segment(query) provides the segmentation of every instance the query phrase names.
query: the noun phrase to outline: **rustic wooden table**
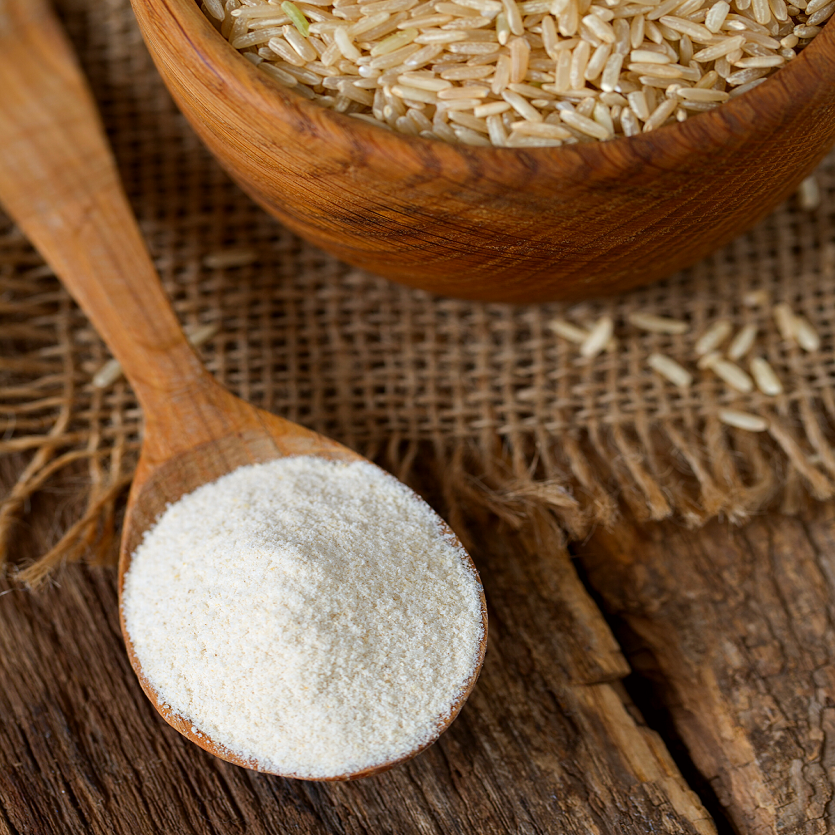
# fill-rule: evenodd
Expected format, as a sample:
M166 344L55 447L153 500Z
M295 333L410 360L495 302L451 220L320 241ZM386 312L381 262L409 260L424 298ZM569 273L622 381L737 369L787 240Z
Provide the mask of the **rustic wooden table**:
M835 664L835 506L822 506L803 519L768 514L739 529L715 522L697 533L671 523L600 533L570 551L555 546L548 520L534 517L521 531L508 531L487 518L473 520L468 543L481 570L490 604L491 631L484 673L467 706L446 736L417 760L378 777L347 784L316 784L259 775L213 759L164 724L140 690L125 656L118 625L115 574L111 569L67 567L52 586L36 594L5 584L0 606L0 833L202 833L426 833L636 835L647 833L827 834L835 831ZM19 531L20 558L48 542L69 498L59 495L36 504Z

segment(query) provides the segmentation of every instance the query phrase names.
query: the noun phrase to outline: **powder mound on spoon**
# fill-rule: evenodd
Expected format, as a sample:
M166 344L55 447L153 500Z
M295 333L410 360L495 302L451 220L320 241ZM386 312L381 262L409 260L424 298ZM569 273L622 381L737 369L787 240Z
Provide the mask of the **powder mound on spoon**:
M478 666L482 636L481 586L463 551L442 528L431 509L389 474L366 462L341 463L304 455L243 467L195 490L168 507L134 553L123 584L123 617L137 659L159 702L191 723L193 729L259 770L312 779L338 777L394 761L433 741Z

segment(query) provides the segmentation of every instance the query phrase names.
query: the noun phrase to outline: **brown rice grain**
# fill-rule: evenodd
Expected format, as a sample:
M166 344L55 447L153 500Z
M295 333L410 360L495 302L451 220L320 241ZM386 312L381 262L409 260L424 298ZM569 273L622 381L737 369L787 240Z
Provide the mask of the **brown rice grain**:
M415 38L415 42L422 45L435 44L450 44L454 42L463 41L468 37L467 32L438 29L429 29L424 31Z
M694 347L695 353L699 356L703 356L717 349L730 335L732 331L732 326L730 321L722 319L715 322L708 328L696 342Z
M754 386L753 382L748 374L739 366L734 363L724 359L719 359L711 364L710 370L733 388L742 393L749 393L753 390Z
M573 61L573 53L567 50L563 50L558 53L556 61L555 77L554 84L549 88L554 92L563 92L569 89L571 85L570 73Z
M740 59L734 62L734 66L745 69L750 68L767 68L778 67L785 63L785 59L779 55L771 56L757 56Z
M441 28L447 30L463 30L478 29L487 25L491 22L489 17L468 17L466 18L459 18L443 24ZM501 44L501 39L499 36L499 41Z
M830 2L830 3L809 16L805 25L812 27L823 23L831 17L835 11L835 2ZM776 0L772 0L774 3Z
M807 319L799 314L795 314L793 324L793 332L794 338L798 345L806 352L814 352L820 350L821 340L819 334Z
M310 87L326 86L333 83L332 89L338 89L335 82L338 80L345 81L350 79L340 78L338 76L324 75L320 75L309 68L313 65L310 63L306 64L304 68L282 62L273 65L292 76L298 81ZM352 78L351 81L355 82L361 79Z
M288 87L293 87L298 83L296 78L291 74L268 62L264 62L258 65L259 69L277 80L281 83Z
M581 21L602 43L614 44L616 38L614 30L611 24L603 20L598 15L590 14L583 17Z
M350 38L356 38L361 35L366 35L384 24L389 23L391 19L391 15L387 12L382 12L357 21L349 27L348 31ZM410 23L406 21L394 22L394 28L401 29L409 28Z
M698 359L697 364L697 368L701 370L710 369L722 356L720 351L710 351Z
M412 101L423 102L435 105L438 101L437 94L433 91L407 85L402 85L398 84L391 87L391 91L393 95L402 99Z
M183 329L190 344L197 348L202 347L220 331L220 322L199 324L186 324ZM123 373L121 365L116 359L110 359L96 371L91 380L92 387L99 389L105 389L114 383ZM242 266L244 251L230 251L225 253L215 253L214 257L220 262L228 263L233 266ZM246 250L246 254L251 258L245 263L252 263L256 258L255 253ZM234 261L237 256L237 263ZM211 255L204 260L209 259Z
M532 121L539 122L543 121L543 117L528 101L518 94L510 90L503 90L501 94L502 98L521 116L525 119Z
M723 408L718 410L718 416L720 421L725 424L732 427L748 431L757 432L762 432L767 430L769 426L768 421L763 417L746 412L730 409Z
M616 52L608 57L600 79L600 85L601 89L607 92L614 92L618 87L618 82L623 64L623 54Z
M739 96L761 84L767 79L762 77L735 87L729 92L730 97L734 98Z
M432 73L422 71L407 72L400 75L397 80L399 84L406 85L435 92L439 92L452 87L451 82L437 77Z
M613 321L611 317L607 316L602 316L597 321L589 332L587 337L580 347L580 352L581 356L588 359L592 358L604 350L607 344L612 339L613 333Z
M650 112L646 96L645 91L637 91L628 94L627 98L631 109L637 117L643 121L649 120Z
M745 42L744 36L736 36L724 40L700 50L693 55L693 60L699 63L708 63L724 56L738 48Z
M222 21L226 15L226 11L221 1L222 0L203 0L207 11L217 20Z
M748 323L735 335L730 344L727 351L727 357L735 362L745 356L753 346L757 335L757 327L752 323Z
M426 65L442 54L443 50L443 46L432 44L434 45L428 45L408 56L404 61L404 66L410 70L417 69Z
M482 103L482 99L471 98L466 99L450 100L443 101L439 100L437 103L437 108L439 112L447 112L471 110Z
M705 19L704 24L708 30L714 33L719 33L730 11L730 5L724 0L714 3L709 9Z
M589 81L593 81L601 75L612 52L612 44L604 43L595 49L586 67L584 74L584 78Z
M579 9L577 0L568 0L564 10L557 18L558 33L564 37L572 37L578 32L580 20ZM552 7L552 14L554 12Z
M653 112L648 120L644 123L643 131L646 132L653 130L661 126L673 113L678 105L676 99L668 99L660 103Z
M769 296L768 292L762 289L759 289L746 292L741 299L743 305L750 308L762 307L769 303Z
M540 100L543 98L553 99L554 95L545 91L538 87L528 84L511 82L508 86L508 89L526 98L533 100Z
M795 341L795 316L790 306L784 302L776 304L772 309L772 313L779 333L784 340L791 341Z
M594 104L592 119L609 132L610 135L614 136L615 130L614 120L612 114L606 105L599 101Z
M610 131L593 120L574 112L568 111L563 111L561 115L564 122L584 134L597 139L609 139L612 135Z
M693 378L692 374L669 356L657 353L653 353L648 356L647 365L678 387L684 389L689 388L692 383Z
M474 116L471 112L463 111L451 111L449 115L450 122L455 124L451 125L455 130L457 125L461 125L479 133L488 134L489 132L485 121Z
M786 22L788 19L788 10L785 0L769 0L769 4L773 17L780 22Z
M441 27L454 20L453 15L443 14L434 14L416 18L409 18L396 24L398 29L407 28L413 26L419 28ZM385 17L379 23L385 22Z
M488 128L488 135L493 145L498 147L502 147L506 145L508 138L502 119L500 115L491 115L486 117L485 121Z
M572 52L572 57L569 78L571 88L578 89L584 85L585 77L585 70L589 60L591 52L591 47L588 41L583 40Z
M512 123L511 127L514 133L521 135L532 136L543 138L560 140L569 138L572 134L566 129L558 125L541 122L536 122L523 120Z
M474 66L464 65L462 66L443 69L439 74L442 79L452 81L479 80L486 79L494 73L494 67L490 66Z
M633 136L638 135L641 131L640 124L631 109L627 107L622 110L620 117L621 128L625 136Z
M318 57L318 55L306 38L293 26L288 25L283 27L282 32L285 40L298 55L307 62L315 61Z
M803 180L798 188L797 195L800 208L805 211L813 211L819 207L821 200L820 190L817 179L815 175L811 175Z
M687 34L694 42L708 44L714 40L714 34L704 26L680 17L665 15L660 18L659 25L664 26L678 33Z
M768 68L750 68L740 70L732 73L725 79L728 84L732 86L738 86L746 84L767 74Z
M768 396L776 396L783 393L784 389L778 377L769 363L763 357L753 357L750 363L750 371L758 389L764 394Z
M635 312L627 316L627 321L634 326L645 331L664 334L683 334L689 332L690 324L683 320L660 316L653 314L641 312Z
M686 101L693 101L703 103L716 103L725 101L730 97L727 92L717 90L681 87L675 94Z
M478 146L490 146L491 144L488 138L477 132L465 127L456 127L452 129L457 139L464 144Z
M678 8L685 0L664 0L647 14L647 21L654 21L664 16Z
M486 98L490 92L490 88L472 85L463 87L459 86L451 87L440 90L437 94L438 99L445 101L450 100L474 98L479 99Z
M500 114L511 108L510 104L503 100L498 102L490 102L486 104L480 105L474 108L473 113L477 118L486 118L486 117Z
M589 331L564 319L556 318L548 322L547 325L550 330L570 342L581 345L585 342L589 335Z

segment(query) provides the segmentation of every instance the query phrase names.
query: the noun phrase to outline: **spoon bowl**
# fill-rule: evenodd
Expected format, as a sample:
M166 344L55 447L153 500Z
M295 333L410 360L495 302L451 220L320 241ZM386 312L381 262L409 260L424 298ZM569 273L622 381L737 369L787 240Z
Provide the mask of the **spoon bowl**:
M219 424L211 430L212 439L192 446L172 456L156 451L155 434L147 433L137 472L132 485L121 544L118 585L120 600L133 554L145 535L168 506L199 487L243 466L262 463L284 456L315 456L346 463L365 461L363 457L344 446L265 411L255 408L233 396L213 382L208 382L207 399L218 398L210 420ZM172 710L158 699L156 691L145 675L125 624L124 612L120 611L121 626L129 658L144 691L166 722L206 751L236 765L252 768L252 763L213 741L202 732L194 733L194 722ZM487 615L483 593L481 597L483 634L477 664L462 691L439 726L434 737L405 756L374 767L325 779L332 780L352 780L383 772L415 756L432 744L457 716L477 681L485 653ZM445 538L461 548L460 543L442 520L438 520ZM291 773L282 773L286 777L300 777ZM475 574L475 569L470 560L469 566Z
M133 552L168 505L201 486L243 466L289 456L316 456L346 462L366 460L346 447L234 397L210 376L188 343L167 300L126 199L91 96L64 35L45 0L0 0L0 200L62 280L118 359L143 408L145 419L143 446L126 513L119 563L120 601ZM192 722L161 704L136 655L122 614L122 629L130 659L145 692L166 721L205 750L237 765L254 766L192 728ZM345 781L383 771L419 753L450 725L474 686L484 659L487 622L485 601L479 585L482 634L477 661L463 691L437 726L434 738L402 757L359 771L327 778ZM466 566L477 579L476 569L467 555ZM438 519L442 532L453 535Z

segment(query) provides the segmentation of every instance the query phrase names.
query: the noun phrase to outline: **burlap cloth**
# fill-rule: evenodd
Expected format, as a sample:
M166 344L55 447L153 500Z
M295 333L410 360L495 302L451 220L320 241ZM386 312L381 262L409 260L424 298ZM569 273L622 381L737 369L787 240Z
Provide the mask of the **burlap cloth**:
M770 505L793 511L809 496L822 500L835 494L835 155L819 168L820 206L805 211L794 198L748 234L692 269L641 291L568 309L560 304L519 308L447 300L405 289L350 268L295 237L262 212L229 181L185 124L155 73L126 0L61 0L58 5L101 107L127 189L160 273L183 323L217 323L219 331L202 349L209 367L220 380L245 399L329 435L373 458L407 481L416 466L431 471L450 514L459 515L476 502L515 523L535 506L553 511L567 536L578 537L626 512L641 520L676 515L693 526L719 514L738 522ZM69 529L56 525L53 550L21 576L35 583L62 560L113 558L117 515L139 451L142 415L123 378L104 390L92 387L91 376L108 360L108 352L61 286L15 226L0 215L0 449L11 484L0 511L0 553L14 562L15 533L35 493L69 482L86 496L86 509ZM760 326L756 351L770 361L786 387L779 397L737 393L708 371L697 372L692 388L680 390L646 367L650 351L666 353L693 369L693 339L720 316ZM588 361L547 327L555 316L592 321L605 313L615 317L619 348ZM779 336L768 306L748 310L740 300L756 288L804 313L822 336L822 350L808 354ZM640 310L689 320L692 332L679 337L642 333L626 323L627 313ZM727 427L716 416L724 406L767 416L770 430L759 434Z

